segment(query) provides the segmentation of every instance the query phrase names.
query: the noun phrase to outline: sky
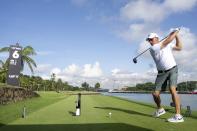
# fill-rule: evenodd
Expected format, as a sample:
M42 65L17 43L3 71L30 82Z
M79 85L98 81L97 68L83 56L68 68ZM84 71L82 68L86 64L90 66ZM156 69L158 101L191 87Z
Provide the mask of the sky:
M165 37L174 28L181 27L180 36L183 43L183 49L179 52L173 52L179 69L179 75L178 82L193 80L197 80L197 60L196 56L197 48L197 30L196 26L197 20L197 0L108 0L16 0L0 0L0 48L18 43L24 47L30 45L35 49L37 55L32 57L37 63L34 74L32 74L26 64L24 74L41 76L44 79L50 79L50 74L55 73L57 79L60 78L72 85L79 86L86 81L92 86L97 82L101 83L101 87L110 89L115 88L121 88L125 86L132 86L138 83L150 82L154 82L157 72L155 64L151 57L149 52L140 57L137 64L132 63L132 59L139 53L150 46L145 40L147 36L150 32L157 32L161 38ZM3 60L7 59L9 53L0 53L0 59Z

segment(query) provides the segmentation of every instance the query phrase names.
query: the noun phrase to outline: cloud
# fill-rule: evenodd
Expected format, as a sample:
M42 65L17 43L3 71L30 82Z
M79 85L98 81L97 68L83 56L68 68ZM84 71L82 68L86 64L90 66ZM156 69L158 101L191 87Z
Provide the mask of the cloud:
M111 70L111 76L107 79L104 81L106 85L110 85L111 82L111 86L109 87L115 86L112 84L114 84L118 85L119 89L121 86L121 88L125 86L133 86L138 83L152 82L154 82L155 79L157 74L157 70L155 68L151 68L145 72L140 72L142 73L137 72L133 72L125 70L117 69L118 68Z
M48 75L44 74L40 76L44 79L50 79L50 77L51 73L55 73L56 77L56 80L60 78L64 81L66 81L70 84L74 86L82 86L80 85L84 82L88 82L93 88L98 81L101 85L101 88L113 89L114 88L119 89L126 86L134 86L139 83L152 82L154 82L157 74L157 70L156 70L155 66L151 65L149 69L146 71L142 72L138 72L126 70L122 70L118 68L115 68L111 70L111 74L107 75L106 73L104 74L100 66L99 62L95 62L94 64L86 64L82 66L79 66L75 64L68 65L67 67L63 69L57 68L52 68L50 72ZM179 73L179 82L187 80L196 80L197 76L194 71L194 73L193 74L180 70ZM190 66L197 64L197 60L195 60L195 62Z
M172 14L184 12L182 11L188 11L194 8L197 4L197 0L192 0L190 1L186 0L182 0L181 2L177 0L165 0L161 2L157 1L149 0L137 0L135 1L130 1L120 9L120 19L127 24L128 24L127 28L124 28L119 31L118 32L118 36L122 37L125 40L131 43L134 43L139 41L146 37L146 35L150 32L162 32L160 29L160 23L163 21Z
M45 73L50 71L52 67L52 65L50 64L39 64L38 64L36 69L35 67L35 73Z
M57 76L61 73L61 69L60 69L56 67L57 68L54 68L52 69L50 74L54 74L53 73Z
M102 70L101 70L99 62L97 62L93 65L89 64L85 64L82 73L83 71L82 76L87 77L98 77L102 76Z
M135 24L130 24L128 28L126 29L124 29L118 32L118 35L122 38L130 43L136 44L136 42L138 42L143 39L143 41L145 41L145 37L146 37L148 33L153 32L161 32L159 28L156 27L157 24L155 23L156 24L148 23L133 23Z
M173 13L181 12L190 10L197 5L197 0L189 0L191 1L185 0L181 0L181 3L180 0L164 0L164 2L160 3L158 1L148 0L138 0L136 1L131 1L125 5L125 6L120 9L120 15L122 19L133 21L134 20L141 20L145 22L154 22L152 23L160 22L166 18L169 15Z
M86 81L87 82L93 87L96 82L100 82L102 81L103 73L102 68L101 70L100 63L98 62L93 63L95 64L86 64L82 66L81 66L74 64L69 65L63 69L57 67L51 68L51 65L39 65L36 73L38 73L42 72L41 76L45 79L50 79L51 74L54 73L56 77L56 80L60 78L64 81L66 81L70 84L76 86L76 85L79 86L84 82ZM44 69L49 68L50 66L50 71ZM45 73L42 73L44 72L45 70Z
M63 74L67 75L71 75L77 77L81 77L94 78L101 77L103 74L103 72L100 66L100 63L98 62L93 63L95 64L86 64L82 67L78 66L79 65L72 64L67 67L63 70Z
M80 71L80 67L74 64L73 64L69 65L69 66L65 68L63 72L66 74L73 75L77 75Z
M120 71L121 70L116 68L111 71L113 76L114 73L115 74L119 73Z
M128 3L123 7L121 8L120 13L122 19L131 20L131 21L136 20L142 20L148 22L158 22L164 19L164 18L166 14L163 8L161 8L161 4L153 1L151 0L139 0L137 1L132 1Z
M63 71L63 73L60 73L56 76L64 80L65 81L66 81L70 84L75 86L79 86L84 82L86 81L87 82L92 86L94 86L95 83L100 82L101 82L102 77L103 73L102 68L101 70L100 63L98 62L93 63L95 64L85 64L85 65L80 67L80 66L73 64L70 65L66 67Z
M142 83L150 81L154 81L155 76L156 78L157 70L156 72L155 68L151 69L150 69L144 72L131 72L131 71L119 73L120 74L116 74L116 78L122 78L123 80L126 79L130 80L131 84L134 83Z
M182 40L183 45L183 49L179 52L175 52L175 57L177 61L177 62L180 66L181 70L183 70L189 72L196 72L197 70L197 60L196 56L197 48L197 36L191 32L189 28L183 27L180 32L180 37Z
M164 7L162 7L169 11L170 10L174 12L179 12L191 10L195 5L196 7L197 1L197 0L188 0L190 1L186 0L180 0L182 1L178 0L165 0L165 2L163 4Z
M41 78L45 80L49 80L51 78L49 77L51 76L47 75L44 74L40 76Z

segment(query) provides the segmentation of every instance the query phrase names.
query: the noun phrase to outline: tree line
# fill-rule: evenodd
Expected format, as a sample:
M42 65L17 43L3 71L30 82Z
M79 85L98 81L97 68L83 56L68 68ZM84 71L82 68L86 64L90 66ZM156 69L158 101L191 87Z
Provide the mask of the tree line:
M153 91L155 87L155 84L151 82L147 82L147 83L136 84L136 86L127 86L126 89L128 91ZM178 83L177 87L177 91L184 91L188 92L186 91L190 92L196 89L197 89L197 81L186 81L188 82L184 82ZM166 88L167 90L169 89L167 88Z
M91 85L86 82L83 82L81 85L77 86L70 85L68 82L64 82L61 78L56 78L55 74L53 73L50 78L51 79L46 80L39 76L32 76L21 74L20 75L19 79L20 83L20 87L22 87L30 90L37 91L54 91L58 92L63 91L97 91L100 87L100 83L98 82L93 86L89 86ZM3 79L0 79L0 83L5 83L6 81L5 82L6 77L3 77Z
M62 82L64 81L60 78L55 79L57 78L56 77L54 73L50 76L52 77L48 80L45 80L43 79L39 76L34 76L22 75L21 73L20 80L20 85L21 87L33 90L42 91L54 91L58 92L63 91L95 91L100 88L100 83L96 83L93 88L86 82L84 82L80 85L82 86L75 86L71 85L67 82Z

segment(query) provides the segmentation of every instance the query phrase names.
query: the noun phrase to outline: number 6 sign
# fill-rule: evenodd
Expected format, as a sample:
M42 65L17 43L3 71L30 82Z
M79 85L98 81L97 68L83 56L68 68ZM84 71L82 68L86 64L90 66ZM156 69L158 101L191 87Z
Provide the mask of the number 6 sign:
M13 58L18 59L19 57L18 49L17 51L16 49L12 55Z
M10 48L9 63L9 65L7 77L7 84L15 86L19 86L19 78L21 67L21 55L22 47L21 47L18 45L11 45Z

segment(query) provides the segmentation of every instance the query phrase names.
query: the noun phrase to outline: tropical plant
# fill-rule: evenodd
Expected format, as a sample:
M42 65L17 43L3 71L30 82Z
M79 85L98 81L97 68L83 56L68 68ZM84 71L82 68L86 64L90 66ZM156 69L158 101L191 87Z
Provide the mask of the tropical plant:
M100 88L100 83L96 83L94 87L96 90Z
M0 69L3 63L2 59L1 61L0 59L0 66L1 64Z
M63 83L61 78L60 77L57 81L56 88L57 92L59 92L59 90L63 90Z
M6 78L8 69L7 66L8 68L8 61L7 61L4 63L1 59L0 61L0 82L5 83L6 82Z
M84 88L84 90L89 91L90 85L86 82L85 82L81 84L82 85L80 86Z
M22 59L21 64L22 66L21 71L25 70L24 69L24 64L27 63L27 64L33 74L34 72L33 67L37 67L36 63L35 62L31 57L31 56L36 55L36 53L34 49L30 46L27 46L23 48L21 52L21 61ZM4 47L0 49L0 53L3 52L9 52L10 48L11 47ZM9 63L7 61L9 60L7 59L5 63ZM6 64L7 68L8 70L8 64Z
M51 81L50 79L51 83L51 86L52 90L55 90L55 83L56 75L57 74L53 73L51 75Z
M6 60L5 64L1 59L0 61L0 74L4 73L8 71L8 61Z
M0 62L0 75L3 70L3 65L4 63L1 59Z

